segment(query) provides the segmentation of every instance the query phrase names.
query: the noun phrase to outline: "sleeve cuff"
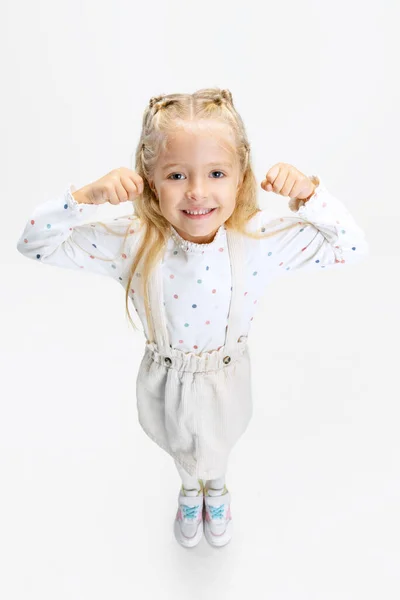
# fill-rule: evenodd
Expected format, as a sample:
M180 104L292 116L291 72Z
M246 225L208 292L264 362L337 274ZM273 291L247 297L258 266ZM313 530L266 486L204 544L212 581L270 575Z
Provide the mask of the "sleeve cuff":
M309 177L316 186L313 194L310 199L306 201L297 199L290 199L288 206L292 212L298 212L300 209L309 205L312 207L319 195L327 191L324 185L319 176L314 174L309 176Z
M65 190L64 195L66 205L70 208L73 213L80 213L84 215L89 213L89 216L92 212L97 213L100 205L92 204L78 203L75 199L72 194L76 191L76 187L71 183L69 183Z

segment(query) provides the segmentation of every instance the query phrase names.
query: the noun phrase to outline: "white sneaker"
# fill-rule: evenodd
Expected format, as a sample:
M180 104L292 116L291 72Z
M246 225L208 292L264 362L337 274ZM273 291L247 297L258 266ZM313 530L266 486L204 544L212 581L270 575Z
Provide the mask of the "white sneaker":
M203 536L203 507L204 499L203 484L202 480L198 480L201 486L197 495L187 495L182 484L178 498L178 508L174 524L174 532L176 540L183 546L189 548L196 546L200 541Z
M223 494L218 496L210 496L206 487L204 490L204 533L207 541L210 545L218 547L226 545L231 540L232 534L232 518L230 506L231 496L225 485Z

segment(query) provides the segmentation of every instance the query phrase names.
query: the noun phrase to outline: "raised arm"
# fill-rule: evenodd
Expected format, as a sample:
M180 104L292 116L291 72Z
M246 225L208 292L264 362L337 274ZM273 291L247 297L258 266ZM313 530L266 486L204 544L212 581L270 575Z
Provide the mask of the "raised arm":
M140 222L137 217L129 215L109 220L101 220L105 226L99 222L99 206L77 202L73 195L75 187L70 183L60 195L37 206L27 222L17 244L17 250L25 256L39 262L64 268L77 269L118 278L124 269L134 238L138 235Z
M318 184L312 196L307 202L290 200L289 205L293 215L270 219L267 209L261 211L256 215L257 232L274 232L273 236L260 240L259 249L263 261L270 275L269 279L300 270L323 270L331 268L342 268L359 263L369 255L369 246L364 233L344 204L327 190L320 178L316 177Z

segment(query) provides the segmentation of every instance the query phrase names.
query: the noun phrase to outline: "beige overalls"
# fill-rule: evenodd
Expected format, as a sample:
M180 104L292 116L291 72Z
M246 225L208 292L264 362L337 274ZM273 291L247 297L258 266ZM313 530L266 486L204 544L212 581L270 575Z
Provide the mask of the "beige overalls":
M149 279L149 295L152 323L155 334L155 341L147 341L138 373L136 387L138 416L141 427L150 438L168 453L190 474L204 480L213 479L226 474L229 452L247 428L252 415L251 367L246 335L241 335L239 330L241 306L244 295L244 247L242 234L227 229L227 238L232 276L232 289L225 343L219 350L197 354L170 347L164 310L161 262L157 265Z

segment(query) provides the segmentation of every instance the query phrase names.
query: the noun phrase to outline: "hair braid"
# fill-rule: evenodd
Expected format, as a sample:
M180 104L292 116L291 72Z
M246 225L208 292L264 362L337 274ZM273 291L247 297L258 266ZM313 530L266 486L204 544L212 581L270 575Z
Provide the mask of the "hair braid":
M153 108L154 105L159 102L164 98L164 95L159 95L161 96L153 96L149 101L149 107L152 108Z

